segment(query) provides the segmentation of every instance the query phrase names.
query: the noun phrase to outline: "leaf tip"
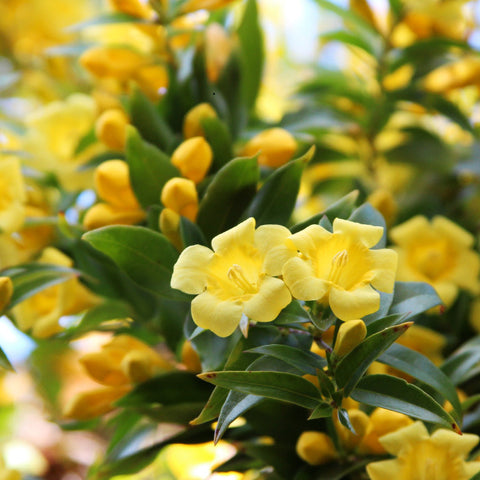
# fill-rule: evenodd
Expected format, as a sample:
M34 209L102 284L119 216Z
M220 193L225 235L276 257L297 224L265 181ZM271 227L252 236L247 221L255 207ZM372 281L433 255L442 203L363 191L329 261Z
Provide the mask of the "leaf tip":
M463 435L463 433L459 427L456 423L452 423L451 426L455 433L460 434L458 435Z
M209 381L217 377L217 373L215 372L207 372L205 373L201 373L196 376L202 380Z

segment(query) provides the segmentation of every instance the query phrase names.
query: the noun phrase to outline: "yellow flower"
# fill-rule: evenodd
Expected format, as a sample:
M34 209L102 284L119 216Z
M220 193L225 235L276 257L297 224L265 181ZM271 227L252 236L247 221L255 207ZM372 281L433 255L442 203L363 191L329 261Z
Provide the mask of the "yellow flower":
M244 315L256 322L269 322L274 320L282 309L291 302L291 296L283 281L273 276L281 273L279 268L272 265L281 264L290 253L284 241L290 234L289 230L279 225L264 225L255 230L255 220L250 218L233 228L215 237L212 241L213 251L206 247L198 245L191 246L183 251L174 267L171 283L172 287L196 296L191 305L192 317L195 323L200 327L212 330L218 336L225 337L232 334Z
M194 137L204 136L204 132L201 123L202 120L208 118L217 118L217 114L213 107L207 103L200 103L188 111L184 118L183 127L183 134L185 139L188 139Z
M127 163L121 160L110 160L104 162L96 168L94 179L97 192L100 198L106 202L93 205L86 214L83 220L84 227L90 230L108 225L122 224L127 225L135 224L141 221L145 218L145 213L139 204L133 192L130 182L129 171Z
M451 431L443 429L437 430L430 436L422 422L418 421L412 424L380 438L380 442L389 453L398 457L394 459L370 463L367 467L367 472L371 480L440 480L468 480L480 470L480 462L465 462L466 458L471 449L479 442L479 436L472 434L459 435Z
M192 221L195 221L198 211L198 196L194 181L184 178L175 177L167 181L162 190L161 197L162 204L167 208L178 214L187 218Z
M95 123L95 131L97 138L103 142L108 148L119 151L123 151L125 146L126 138L126 128L129 123L129 118L121 109L108 109L99 116Z
M168 71L164 65L147 65L139 69L134 73L133 78L144 93L153 101L157 100L166 93L169 83L169 78Z
M336 459L338 455L331 438L326 433L315 431L305 431L299 437L296 444L296 451L299 457L311 465L322 465L330 462Z
M287 261L283 267L283 277L294 298L302 300L318 300L329 304L334 314L341 320L352 320L361 318L378 310L380 303L380 296L377 290L389 293L393 291L397 261L397 254L391 249L370 249L382 239L383 227L361 224L337 218L333 223L333 234L318 225L312 225L290 237L290 239L300 253Z
M10 301L13 293L13 285L11 279L8 277L1 276L0 279L0 313L4 310Z
M347 409L351 424L356 432L355 434L341 424L335 412L333 415L333 422L339 438L339 439L346 450L353 450L360 443L367 430L369 419L368 415L364 412L356 408Z
M219 76L229 60L232 49L233 43L226 31L219 23L212 23L207 26L205 33L205 43L206 69L209 80L214 83L218 80Z
M253 156L258 154L258 163L261 165L276 168L280 167L291 159L297 148L297 144L295 139L288 131L281 128L273 128L262 131L246 143L240 154L247 156Z
M334 348L335 355L344 356L351 352L359 343L363 341L366 336L367 330L365 324L362 320L351 320L348 322L340 325L337 336Z
M213 152L208 142L202 136L198 136L187 139L176 148L171 157L171 163L177 167L183 176L191 180L197 184L202 180L203 180L211 165L213 157Z
M155 17L155 13L148 3L140 0L109 0L109 2L114 9L121 12L140 18L149 20Z
M19 159L8 155L5 159L0 157L0 231L10 233L15 231L22 226L25 216L25 212L26 192Z
M423 78L423 85L426 90L431 92L440 93L446 92L453 89L460 88L470 85L477 85L480 72L480 60L474 56L463 58L459 60L443 65L435 69Z
M433 286L447 308L453 303L457 296L460 287L475 293L480 292L480 284L478 278L480 270L480 256L471 249L474 239L472 235L456 224L443 216L437 216L430 222L423 216L419 215L392 229L390 233L391 239L398 245L394 248L399 254L399 264L397 280L404 281L421 281L426 282Z

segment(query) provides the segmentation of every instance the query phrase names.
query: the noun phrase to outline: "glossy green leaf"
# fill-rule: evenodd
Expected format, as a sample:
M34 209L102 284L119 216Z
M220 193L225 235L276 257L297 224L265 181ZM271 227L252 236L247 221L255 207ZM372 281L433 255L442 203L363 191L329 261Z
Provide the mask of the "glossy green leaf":
M184 247L198 244L201 245L207 246L207 242L202 232L196 223L194 223L185 217L181 216L180 219L180 234Z
M368 337L358 345L348 354L339 361L334 372L336 381L339 388L343 388L345 396L349 396L352 391L365 373L372 362L408 329L412 323L405 323L397 326L390 327Z
M359 48L371 55L375 53L373 48L365 39L351 31L339 30L336 31L328 32L321 35L320 38L322 42L336 41L346 45L354 46Z
M407 315L405 314L394 314L382 317L375 321L367 324L367 336L369 336L380 331L392 326L400 324L405 322Z
M259 21L257 4L256 0L247 0L243 16L237 31L240 44L241 74L241 93L248 110L253 108L260 86L263 71L264 61L264 51L262 30Z
M220 233L236 225L242 213L255 194L259 175L259 170L256 158L238 158L231 161L219 170L208 187L200 203L197 222L208 240Z
M233 158L232 145L232 139L227 126L220 118L205 118L200 122L204 131L205 137L212 149L213 153L212 169L216 171L223 167L227 162Z
M129 126L127 128L126 159L129 166L130 178L135 195L144 208L160 203L160 198L163 187L168 180L172 178L181 176L176 167L170 162L170 158L164 153L153 145L143 140L135 128Z
M309 421L310 420L321 418L327 418L331 417L333 411L333 407L324 401L323 403L321 403L315 408L314 409L309 417Z
M201 379L219 386L246 393L266 397L291 403L312 409L316 407L321 399L319 391L315 388L313 384L307 380L294 374L277 372L237 371L220 371L216 372L209 372L198 375Z
M430 386L451 403L454 409L454 414L458 422L461 419L462 411L461 405L454 385L447 375L428 359L423 355L400 344L394 344L376 360L397 369Z
M432 286L426 283L420 282L395 282L394 295L389 314L405 314L407 319L424 312L442 303L436 292Z
M169 287L174 264L178 258L178 252L163 235L143 227L125 226L108 226L86 233L82 238L94 247L107 255L138 284L144 288L154 293L172 299L187 300L191 297Z
M450 378L455 385L460 385L468 380L478 373L478 369L480 366L480 350L479 346L472 342L472 343L463 345L460 349L453 353L441 366L442 371Z
M243 218L255 217L257 226L265 224L275 224L286 225L290 217L295 206L300 186L300 182L305 165L310 161L315 151L313 146L306 153L296 160L289 162L273 172L267 179L255 196L245 212Z
M288 306L283 309L277 317L274 322L275 325L280 325L284 326L288 325L292 325L298 328L302 324L310 322L310 315L297 300L293 300Z
M361 380L351 395L353 399L371 406L383 408L399 412L422 421L434 423L459 432L458 426L452 416L448 413L430 396L418 387L409 383L402 379L388 375L368 375Z
M350 418L347 410L341 407L337 409L337 417L341 425L342 425L354 434L357 434L350 420Z
M306 374L315 375L318 368L319 369L323 369L327 364L326 360L312 352L303 350L286 345L264 345L247 351L250 353L258 353L274 357L283 361L295 367L299 370Z

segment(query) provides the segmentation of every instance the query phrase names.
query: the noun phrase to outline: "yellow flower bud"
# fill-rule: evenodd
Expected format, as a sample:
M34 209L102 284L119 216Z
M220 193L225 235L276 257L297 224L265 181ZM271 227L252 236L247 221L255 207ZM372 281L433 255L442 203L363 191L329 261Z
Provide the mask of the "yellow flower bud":
M79 61L82 66L92 74L100 78L109 77L115 78L119 80L128 80L137 70L145 65L147 60L143 55L139 54L134 51L127 48L100 46L93 47L83 53L80 57Z
M159 227L163 235L180 251L183 249L183 244L180 233L180 215L174 211L168 208L164 208L161 212L159 218Z
M153 101L157 100L166 93L169 83L169 78L167 69L162 65L150 65L141 68L135 72L133 77L143 92Z
M96 190L101 199L113 206L125 208L130 208L139 209L139 204L133 192L130 181L129 170L127 163L121 160L108 160L99 165L95 170L94 181Z
M207 26L205 33L205 43L206 69L209 80L214 83L217 81L222 71L229 60L232 49L232 40L223 27L217 23L213 23Z
M384 447L380 443L378 439L385 435L412 424L413 422L409 417L403 414L381 408L376 408L370 416L368 426L359 448L363 452L375 454L382 454L386 452Z
M387 75L383 78L383 86L387 91L391 91L403 88L407 86L413 76L414 70L412 64L405 64L391 73Z
M365 324L362 320L351 320L341 324L337 336L334 348L334 351L337 356L343 356L349 353L365 338L367 331Z
M181 355L181 360L182 364L184 364L188 371L195 372L201 372L202 370L200 358L197 352L193 347L190 341L186 340L182 346Z
M6 308L9 303L13 293L13 283L9 277L4 276L0 278L0 313Z
M258 154L258 162L260 165L277 168L283 165L291 159L297 148L297 144L293 136L287 131L281 128L273 128L265 130L254 137L245 145L242 151L242 155L251 156Z
M139 0L108 0L114 10L133 16L144 19L151 19L155 16L154 10L147 4L149 3Z
M185 140L194 137L204 137L204 132L201 123L202 120L206 118L216 118L217 116L216 112L210 104L206 103L201 103L190 109L188 113L185 115L183 125L183 133Z
M140 209L118 207L103 203L98 203L100 204L93 205L86 213L83 219L83 225L87 230L91 230L109 225L133 225L142 221L145 217L145 212Z
M311 465L322 465L331 462L338 456L332 440L328 435L322 432L312 431L306 431L301 434L297 441L296 450L298 456Z
M98 118L95 124L95 131L97 138L105 144L109 148L119 151L123 151L125 146L126 136L126 127L129 122L128 116L121 109L110 109L102 113Z
M358 409L347 409L350 421L356 433L356 435L340 423L336 415L334 417L334 424L339 438L345 449L352 450L360 443L367 430L369 419L368 415L364 412Z
M201 136L190 138L181 143L173 153L171 159L172 164L178 168L183 176L191 180L196 183L199 183L204 178L210 167L213 157L213 153L211 148L207 141Z
M480 59L473 57L468 57L458 61L440 66L424 77L423 84L424 88L428 91L436 93L441 93L452 89L464 87L473 84L477 83L480 72Z
M164 186L161 195L161 201L166 208L168 208L192 221L195 221L198 211L198 196L194 182L184 178L175 177L169 180Z

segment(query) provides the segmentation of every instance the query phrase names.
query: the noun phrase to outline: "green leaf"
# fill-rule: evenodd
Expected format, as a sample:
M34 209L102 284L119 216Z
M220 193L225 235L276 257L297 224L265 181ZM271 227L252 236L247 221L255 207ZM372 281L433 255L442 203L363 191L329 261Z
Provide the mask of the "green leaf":
M187 300L191 297L169 287L174 264L178 258L178 252L163 235L143 227L125 226L107 226L84 234L83 239L89 243L95 248L108 256L139 285L151 292L175 300Z
M296 160L289 162L273 172L267 179L255 196L245 212L243 218L255 217L257 226L265 224L275 224L286 225L290 217L295 206L300 186L300 182L305 165L310 161L315 151L315 147L311 147L306 153Z
M259 175L259 170L256 158L238 158L231 161L219 170L209 185L203 198L200 202L197 223L209 240L218 234L236 225L242 213L255 194Z
M458 427L453 417L449 414L430 396L418 387L399 378L387 375L368 375L361 380L351 395L353 399L371 406L384 408L398 412L423 421L438 424L444 427L459 431Z
M400 324L405 322L407 315L405 314L393 314L381 318L371 323L367 324L367 337L373 334L392 326Z
M431 285L423 282L395 282L394 295L389 314L405 314L407 319L429 310L429 309L441 304L442 302L435 290Z
M358 190L354 190L334 203L324 211L316 215L315 215L304 221L295 225L290 229L292 233L296 233L313 224L318 224L325 215L331 223L336 217L346 219L351 215L358 198L359 192Z
M160 203L160 197L163 187L167 181L173 177L177 177L181 176L176 167L170 162L170 158L160 150L151 144L143 140L136 129L128 125L127 130L126 157L129 167L131 183L136 197L144 208Z
M337 41L346 45L354 46L359 48L371 55L375 54L373 47L363 38L354 32L341 30L334 31L325 33L320 36L320 40L328 42L331 41Z
M12 308L16 305L39 292L49 287L65 281L71 278L80 276L81 272L75 269L55 265L35 263L31 263L6 269L1 271L1 275L10 277L13 284L13 294L7 308Z
M120 12L112 12L99 15L86 21L83 21L66 27L65 30L67 32L79 32L84 30L85 28L98 25L102 25L124 23L147 23L137 17Z
M442 371L450 378L455 385L459 385L465 382L477 374L480 366L480 348L473 346L464 345L464 346L447 359L441 366Z
M295 367L299 370L307 374L316 375L317 369L323 369L327 364L326 360L312 352L303 350L286 345L265 345L248 350L247 352L268 355L281 360Z
M227 125L220 118L205 118L200 122L204 131L205 137L212 149L213 155L212 170L217 171L233 158L232 145L232 139Z
M291 373L275 372L239 371L219 371L217 372L209 372L198 375L203 380L227 388L245 393L266 397L291 403L312 409L316 407L321 399L319 392L312 383L305 379Z
M163 151L170 152L171 147L176 143L176 138L168 125L154 104L136 87L129 99L129 112L132 125L138 130L144 139Z
M333 411L333 407L327 403L323 402L318 405L313 411L309 417L309 421L310 420L321 418L327 418L331 417Z
M274 325L280 325L284 326L289 325L294 325L297 329L299 325L310 322L311 318L309 314L302 306L297 300L294 300L282 310L274 321Z
M344 396L349 396L352 391L365 373L372 362L406 331L413 324L409 322L396 326L390 327L368 337L358 345L348 354L339 361L334 371L335 377L338 387L344 390Z
M354 428L350 420L348 413L346 409L340 407L340 408L337 409L337 417L340 423L346 428L354 434L356 435L357 433Z
M207 246L207 242L202 232L198 226L194 223L185 217L181 216L180 219L180 234L184 248L185 247L197 244Z
M0 348L0 368L2 368L6 370L14 372L15 370L10 362L8 358L4 352L2 348Z
M428 359L423 355L400 344L394 344L376 360L397 369L430 386L452 404L457 422L461 419L462 413L462 408L456 391L454 385L447 375Z
M259 22L257 5L256 0L247 0L243 17L237 31L240 44L241 76L241 93L248 110L254 107L256 98L259 90L263 71L264 61L264 54L262 30Z
M463 112L456 104L446 99L443 95L437 94L429 93L423 104L428 108L432 108L452 121L464 129L472 133L474 132L470 119Z

